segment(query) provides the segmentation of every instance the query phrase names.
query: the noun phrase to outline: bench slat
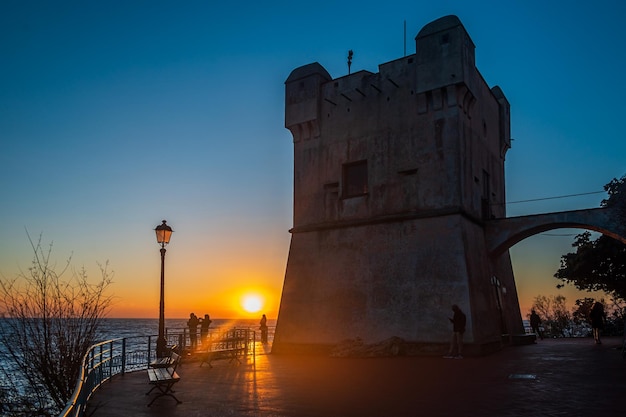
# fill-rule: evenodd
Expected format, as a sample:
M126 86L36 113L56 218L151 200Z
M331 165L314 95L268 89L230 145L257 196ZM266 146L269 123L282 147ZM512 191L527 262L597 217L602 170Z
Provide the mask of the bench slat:
M152 384L168 383L172 381L178 381L181 377L174 371L170 372L164 368L158 368L154 369L149 369L148 372L149 379Z
M173 360L169 357L162 357L164 358L159 358L155 360L150 363L150 367L168 367L172 365L173 364Z
M165 357L157 358L149 363L149 368L166 368L175 365L177 360L181 357L174 351L176 347L175 346L170 349L169 355Z

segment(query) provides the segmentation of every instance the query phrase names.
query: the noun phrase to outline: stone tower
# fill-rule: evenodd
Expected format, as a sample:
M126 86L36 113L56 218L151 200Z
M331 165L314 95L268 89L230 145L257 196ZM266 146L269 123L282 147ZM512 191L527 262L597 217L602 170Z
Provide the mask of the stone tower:
M458 304L468 317L465 341L469 349L481 352L500 348L503 334L524 333L508 251L497 258L490 257L485 245L484 228L487 220L505 217L504 157L510 146L509 104L499 87L489 88L475 65L474 44L457 16L447 16L426 25L416 37L416 53L381 65L378 73L361 71L334 80L318 62L294 69L286 81L285 124L294 137L294 203L292 236L274 344L273 353L328 351L341 340L360 338L366 343L376 343L395 336L401 338L412 352L440 352L450 339L451 304Z

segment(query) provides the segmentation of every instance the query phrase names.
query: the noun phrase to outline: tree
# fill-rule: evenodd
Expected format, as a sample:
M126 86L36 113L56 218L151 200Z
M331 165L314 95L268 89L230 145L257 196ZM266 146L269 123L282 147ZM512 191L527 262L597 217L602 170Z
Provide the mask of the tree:
M572 317L576 324L585 324L589 322L589 317L592 307L595 302L594 298L586 297L582 299L577 299L575 302L575 306L573 310ZM600 300L601 301L604 305L604 300Z
M626 245L608 236L602 235L595 240L591 240L591 232L585 231L584 233L577 235L571 247L577 248L575 252L565 254L561 258L560 267L554 275L558 279L565 283L573 284L577 289L591 291L603 291L612 296L622 300L626 299ZM614 179L604 187L608 194L608 198L602 201L601 206L617 208L622 214L626 208L626 175L618 179ZM565 284L558 284L558 289Z
M76 270L71 266L71 256L60 271L56 271L56 266L51 259L52 243L47 251L42 248L41 235L36 245L28 235L34 255L31 267L25 272L20 272L15 279L0 278L0 311L1 315L0 348L12 363L26 389L22 396L12 403L17 409L26 407L38 409L37 415L58 415L72 395L79 373L83 358L90 346L97 342L99 326L110 307L113 297L107 294L114 273L108 270L108 263L100 266L101 277L97 283L90 283L85 268ZM19 410L3 410L17 414Z
M539 295L534 298L532 307L539 315L542 319L546 335L566 337L566 332L570 326L571 317L566 305L566 298L562 295L557 295L547 296Z

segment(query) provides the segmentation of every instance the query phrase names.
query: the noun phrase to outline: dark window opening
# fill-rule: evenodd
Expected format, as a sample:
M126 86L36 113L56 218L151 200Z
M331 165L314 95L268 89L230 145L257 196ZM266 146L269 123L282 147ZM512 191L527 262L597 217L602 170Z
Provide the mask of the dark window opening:
M342 193L344 198L346 198L364 195L368 193L368 178L367 161L360 161L358 162L349 163L343 165L343 186Z
M413 175L417 173L417 168L411 168L413 169L409 169L398 171L399 174L407 176L409 175Z

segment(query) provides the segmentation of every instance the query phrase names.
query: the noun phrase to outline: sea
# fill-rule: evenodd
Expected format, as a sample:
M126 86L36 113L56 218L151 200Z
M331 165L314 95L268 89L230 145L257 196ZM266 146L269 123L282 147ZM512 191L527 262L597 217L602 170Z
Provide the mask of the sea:
M107 318L102 321L100 328L100 335L99 339L102 341L119 338L141 336L156 336L158 332L159 319ZM257 319L212 319L210 330L234 328L248 328L254 330L258 330L260 321L260 317ZM166 332L175 333L182 333L187 327L187 317L180 319L165 319L165 324ZM275 326L275 320L268 319L267 324L270 327Z
M103 341L122 338L129 338L129 342L136 339L147 340L147 336L154 336L153 341L156 341L156 337L158 333L158 319L105 319L101 322L99 341ZM235 328L243 328L258 331L260 323L260 318L258 319L211 319L210 332ZM166 335L188 333L187 326L187 318L182 319L165 319L165 331ZM273 330L275 326L275 320L268 319L267 324L270 329L270 333L273 337ZM168 337L168 344L171 344L171 337ZM198 335L199 337L200 326L198 326Z

